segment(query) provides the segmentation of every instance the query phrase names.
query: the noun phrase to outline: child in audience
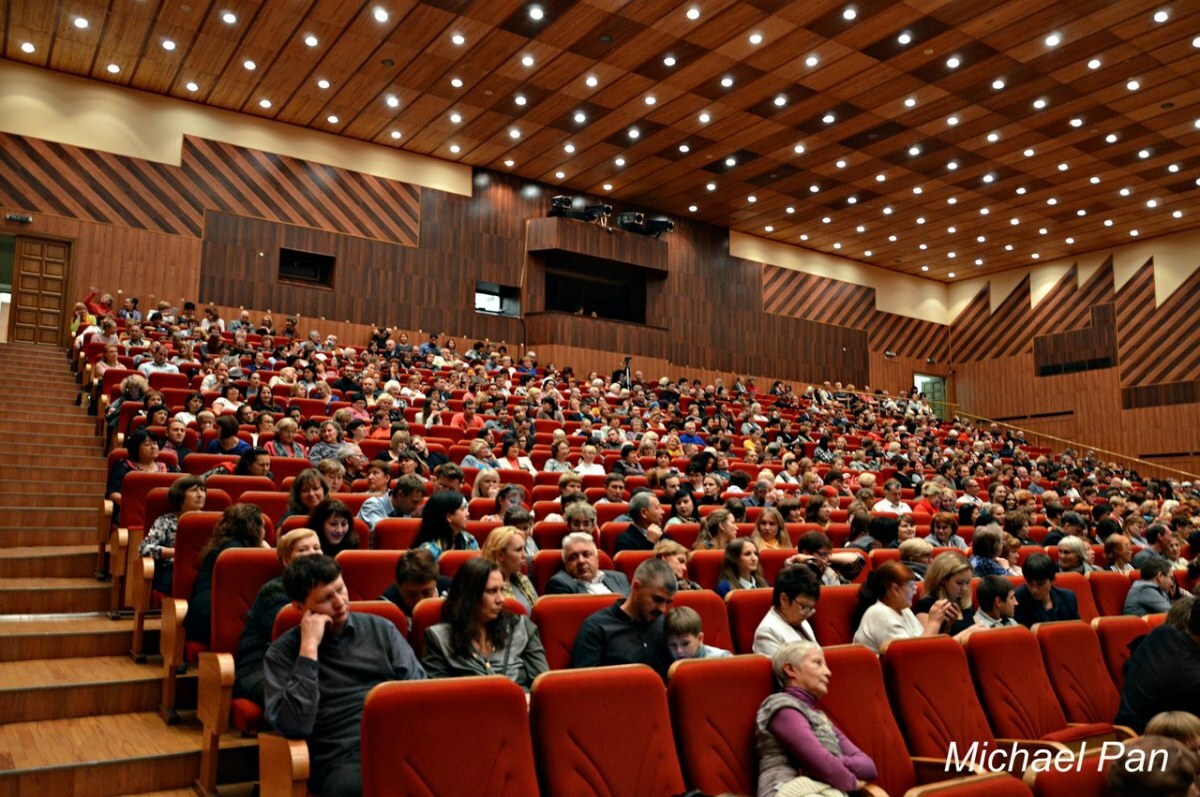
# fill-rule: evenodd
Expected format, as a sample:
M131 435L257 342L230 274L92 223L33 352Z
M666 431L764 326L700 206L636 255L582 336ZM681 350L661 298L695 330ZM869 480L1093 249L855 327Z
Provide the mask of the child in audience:
M664 628L667 638L668 648L674 660L689 658L721 658L733 656L730 651L704 644L704 635L702 629L702 619L697 611L687 606L678 606L669 611L665 617Z

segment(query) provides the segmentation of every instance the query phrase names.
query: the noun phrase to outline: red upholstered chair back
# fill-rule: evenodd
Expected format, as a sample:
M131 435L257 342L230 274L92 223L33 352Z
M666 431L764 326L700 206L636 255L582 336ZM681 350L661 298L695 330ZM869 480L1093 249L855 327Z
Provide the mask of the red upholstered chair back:
M1110 797L1114 793L1108 788L1107 777L1109 765L1100 766L1098 751L1093 751L1091 755L1087 756L1077 772L1073 767L1061 772L1052 767L1043 772L1039 772L1032 776L1032 794L1036 797L1061 797L1066 794L1072 797Z
M376 615L384 618L392 622L402 636L407 636L408 619L398 607L389 601L376 601L350 601L350 611ZM299 625L304 613L294 605L290 604L280 611L276 618L272 631L272 640L276 639L289 630Z
M713 592L706 590L686 590L676 592L671 611L677 608L686 606L696 611L701 618L705 644L726 650L733 651L733 644L725 602Z
M285 479L294 478L303 471L311 467L311 463L303 458L270 456L270 471L274 477L276 489L282 489L282 484Z
M885 682L890 702L912 755L943 759L947 757L951 742L956 743L959 750L967 749L973 741L986 742L994 745L994 736L976 696L964 649L950 637L940 635L933 637L891 640L882 657Z
M233 455L200 453L193 453L184 459L183 472L195 475L204 474L223 463L229 463L231 467L237 463L238 457ZM274 489L273 485L269 489Z
M466 551L456 550L444 551L438 559L438 565L441 575L451 578L453 578L461 566L469 559L480 557L481 553L479 550Z
M981 704L996 735L1003 738L1037 739L1066 728L1066 719L1043 666L1037 642L1030 630L1021 625L975 634L967 639L966 648L969 665Z
M902 795L916 784L915 771L888 701L879 658L869 649L860 645L837 645L824 647L826 662L832 673L828 693L821 701L821 706L838 727L877 764L878 777L875 782L889 794Z
M234 503L239 503L242 493L252 490L257 491L270 491L276 489L275 483L269 478L261 476L223 475L218 474L212 476L207 479L208 486L224 490Z
M1083 574L1073 573L1058 573L1054 582L1054 586L1072 591L1077 599L1080 619L1086 622L1090 622L1100 615L1087 580Z
M380 550L349 550L338 553L336 560L342 569L343 576L351 601L376 601L395 581L395 567L406 551Z
M246 624L245 619L261 587L268 581L282 573L282 566L275 551L268 549L231 549L223 552L218 558L214 568L212 587L212 620L210 649L217 652L235 652Z
M853 638L851 622L861 586L857 584L835 586L822 586L816 612L808 618L818 642L823 646L850 644Z
M264 515L270 518L277 529L288 509L288 492L251 490L242 493L240 501L258 506Z
M1123 574L1109 571L1097 571L1087 574L1086 579L1089 587L1099 616L1117 616L1123 614L1125 600L1132 584L1127 576Z
M368 550L370 540L370 529L363 520L355 517L352 522L359 541L359 550ZM293 530L308 527L308 517L303 515L293 515L284 520L279 530L280 536Z
M557 522L539 521L534 524L533 531L534 540L539 549L561 549L562 541L569 531L566 522Z
M222 512L190 512L180 518L176 533L172 586L172 597L190 599L201 563L200 552L211 537L217 523L222 518Z
M1131 655L1129 644L1135 639L1150 632L1149 626L1141 617L1131 616L1118 616L1114 617L1099 617L1092 621L1109 674L1118 691L1124 686L1124 667Z
M148 527L146 520L146 504L149 493L154 489L159 487L168 488L180 475L169 473L164 474L156 473L130 472L124 479L121 486L121 494L120 523L122 527L130 529L144 529Z
M727 597L726 604L735 653L752 653L753 640L756 629L772 605L773 590L768 588L761 589L743 589L735 590Z
M368 693L363 713L362 750L362 782L364 795L487 795L491 797L525 797L539 794L524 691L506 678L469 677L463 678L383 683ZM416 717L423 717L420 733L405 734L404 744L396 744L397 729ZM463 755L463 728L470 728L469 755Z
M161 515L173 511L168 500L168 487L154 487L146 496L144 515L145 528L149 529ZM206 497L203 510L208 511L223 512L231 503L229 496L221 489L208 489L206 493Z
M653 551L636 550L625 550L617 553L613 558L614 564L617 570L621 571L629 580L632 584L634 570L644 561L653 557Z
M725 551L721 550L700 550L694 551L689 562L689 574L691 578L705 588L711 590L715 588L720 579L720 571Z
M671 667L667 693L679 756L688 785L707 794L727 793L748 795L756 793L758 756L756 748L754 722L759 705L774 691L775 684L769 659L758 654L721 659L680 661Z
M420 518L385 518L377 522L374 530L375 544L376 549L393 550L404 550L412 547L419 531L421 522Z
M760 552L760 560L764 572L764 576L769 584L774 584L778 577L779 572L784 568L786 560L797 553L797 548L787 549L765 549Z
M1116 715L1119 705L1119 693L1108 675L1105 662L1095 630L1081 620L1036 624L1033 629L1047 675L1068 722L1077 723L1110 722Z
M571 668L574 640L583 622L594 613L611 605L618 600L618 596L605 595L580 594L576 595L542 595L534 604L532 618L540 633L549 667L553 670Z
M542 794L576 797L670 797L684 792L684 783L677 755L665 691L660 676L642 664L543 673L535 680L531 695L530 720Z
M700 527L698 523L678 523L665 528L668 535L674 540L688 549L692 549L699 535Z
M527 498L531 495L534 485L534 479L533 475L526 471L522 470L499 469L498 472L501 484L515 484L521 486L524 490Z

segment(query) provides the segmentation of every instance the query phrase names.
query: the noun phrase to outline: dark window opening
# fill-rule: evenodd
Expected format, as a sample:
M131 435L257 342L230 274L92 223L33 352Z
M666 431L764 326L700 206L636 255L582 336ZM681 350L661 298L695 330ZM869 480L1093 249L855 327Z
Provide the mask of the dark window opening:
M520 317L519 289L515 287L476 281L474 304L475 312L511 317Z
M334 256L281 248L279 264L279 280L317 287L334 288L334 275L336 260Z
M641 324L646 324L648 279L652 276L644 269L611 261L575 255L561 254L548 257L545 275L545 305L547 311L558 311Z

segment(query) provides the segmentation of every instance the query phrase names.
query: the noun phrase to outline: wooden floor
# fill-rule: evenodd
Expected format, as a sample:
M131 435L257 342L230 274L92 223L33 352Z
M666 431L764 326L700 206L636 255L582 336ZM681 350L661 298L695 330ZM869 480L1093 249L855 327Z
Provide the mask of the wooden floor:
M16 428L35 423L43 431L41 448L14 434L0 440L0 797L106 797L110 795L188 795L199 770L201 738L194 712L183 711L183 722L169 727L156 713L161 693L161 659L157 656L160 622L152 617L146 624L147 663L137 664L128 655L132 641L132 620L109 620L110 584L95 579L97 510L103 492L105 459L92 417L74 403L78 387L62 349L0 343L5 369L0 370L0 427ZM257 760L257 741L230 734L222 739L220 783L222 794L244 797L251 795ZM196 679L194 671L179 679L180 707L194 706ZM7 396L37 397L36 422L28 405L13 407ZM52 461L55 454L70 462L69 470Z

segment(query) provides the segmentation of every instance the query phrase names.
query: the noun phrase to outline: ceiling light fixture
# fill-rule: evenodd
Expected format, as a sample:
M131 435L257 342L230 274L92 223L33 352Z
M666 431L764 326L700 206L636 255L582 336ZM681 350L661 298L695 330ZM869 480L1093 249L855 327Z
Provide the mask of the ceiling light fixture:
M1099 58L1093 58L1087 62L1088 68L1094 70L1099 68L1103 64Z
M247 59L247 60L243 62L243 65L246 70L252 71L256 69L256 63L252 60Z
M564 151L569 154L573 154L576 150L575 146L570 143L564 144Z
M750 195L747 197L747 201L751 204L753 204L757 202L757 197L754 195Z
M664 65L668 67L673 67L676 63L676 59L672 56L668 55L663 60Z
M690 147L686 144L680 144L678 148L680 152L686 154L690 151Z
M462 119L461 115L457 113L452 113L450 116L450 121L455 124L461 123Z
M915 157L921 154L921 148L917 145L914 145L909 148L908 153L909 155Z
M388 107L393 108L399 107L400 103L399 98L393 95L388 95L385 100Z
M882 182L886 181L886 175L882 174L878 174L875 178L877 182Z
M375 20L381 23L387 22L389 18L389 15L387 11L381 7L376 7L373 12Z
M89 27L89 22L85 17L76 16L73 21L74 26L79 29L85 29Z
M1139 89L1141 84L1137 79L1132 79L1127 82L1126 87L1129 91L1135 91Z
M827 124L831 124L835 122L837 117L832 113L827 113L822 117L822 121Z
M30 42L23 42L20 47L23 52L27 54L31 54L35 52L36 48L34 44Z
M1115 133L1111 133L1105 137L1105 141L1110 144L1115 143L1118 139L1118 135Z
M456 88L460 88L463 86L463 82L459 77L455 77L450 80L452 87Z
M199 85L194 82L188 82L184 87L190 92L195 92L199 90Z
M736 159L733 157L727 157L724 162L726 167L732 167L736 166Z
M885 215L890 215L893 213L893 209L891 206L887 206L883 208L882 213Z
M260 108L268 109L273 106L270 100L264 98L259 101Z
M1061 43L1062 39L1060 34L1056 33L1052 33L1045 38L1045 43L1047 47L1056 47Z
M1167 22L1170 16L1169 11L1165 9L1156 12L1153 16L1153 20L1157 23L1163 23Z
M555 177L560 180L565 179L566 175L565 172L561 171L557 171L556 173L555 171Z
M789 206L785 208L785 212L790 215L795 213L795 208L791 206Z
M993 80L992 85L993 89L997 90L1001 90L1005 88L1006 84L1005 80L1001 78Z
M726 88L729 88L733 86L734 82L733 78L729 76L724 76L721 81L721 85Z
M805 153L806 149L803 144L796 144L793 148L794 154L801 154Z
M585 84L589 87L595 88L598 84L598 79L593 75L589 75L585 80Z
M778 107L782 107L786 105L787 101L787 97L781 94L774 98L774 105Z
M401 132L397 130L393 130L389 133L391 137L396 140L399 140L402 136ZM507 161L505 162L510 168L513 164L513 161Z
M526 67L532 67L535 63L535 58L531 55L524 55L521 60L522 64Z
M956 116L950 116L946 121L948 126L956 126L959 122L959 118Z
M635 126L634 128L630 128L628 132L628 136L632 139L638 139L640 136L640 132Z
M645 104L651 106L656 104L656 99L653 95L649 95L644 98Z
M711 115L707 112L703 112L699 115L698 119L701 124L708 124L711 120Z
M690 20L697 20L701 15L700 10L696 7L692 7L687 10L685 16Z
M1047 102L1044 98L1039 98L1033 102L1033 107L1038 110L1046 108Z
M340 120L338 116L334 115L329 115L326 120L331 124L337 124Z
M462 46L466 41L464 36L460 34L454 34L451 38L452 43L457 46Z
M816 67L819 63L819 57L814 54L806 58L805 63L808 67Z
M622 167L626 164L626 160L622 157L617 157L614 162L618 168Z
M316 85L321 89L326 89L330 88L330 82L326 79L321 78L317 81Z
M315 35L309 34L303 39L305 44L310 47L316 47L319 43L318 39Z
M165 39L161 45L168 52L176 50L176 44L173 40Z
M688 210L691 212L697 212L698 208L698 206L694 205L689 205Z
M1000 138L999 133L995 132L990 132L987 137L987 141L991 143L996 143Z
M844 20L849 21L853 21L857 17L857 13L856 9L852 6L845 8L842 14Z
M902 45L907 45L912 42L912 37L909 32L905 31L900 34L897 38L898 43Z
M532 5L529 9L529 14L530 18L536 21L541 21L544 17L544 11L539 5Z
M509 129L509 137L515 140L520 138L521 136L519 129L515 128Z
M716 190L718 186L714 183L711 182L706 185L706 189L711 192Z
M748 37L749 41L752 45L757 45L761 43L763 39L762 35L758 33L754 33Z
M820 191L820 187L816 184L812 184L809 188L810 193L817 193ZM1200 181L1197 182L1200 183Z
M228 24L235 24L237 21L237 16L231 12L227 11L222 14L222 21Z
M961 61L960 57L956 56L952 56L946 60L946 66L951 69L956 69L961 65Z
M581 111L575 113L573 118L576 123L581 124L585 123L587 119L586 114Z
M116 74L120 72L120 66L116 64L109 64L106 68L108 72L112 74Z
M845 168L847 164L845 160L840 159L835 162L835 166L840 169Z
M1078 128L1082 126L1085 122L1080 118L1072 118L1069 123L1071 127Z
M766 225L763 229L768 233L770 233L774 231L774 227L771 225Z

